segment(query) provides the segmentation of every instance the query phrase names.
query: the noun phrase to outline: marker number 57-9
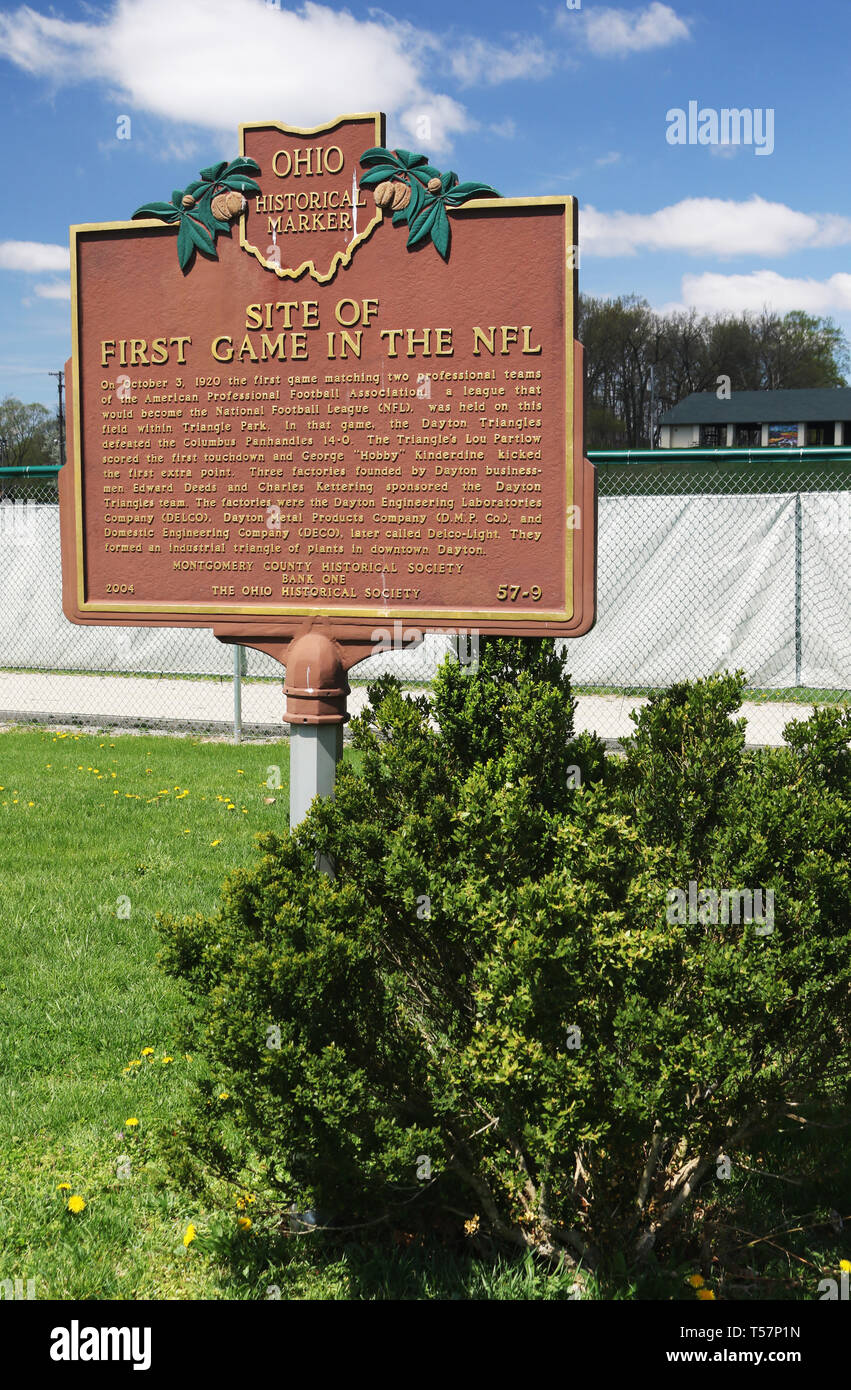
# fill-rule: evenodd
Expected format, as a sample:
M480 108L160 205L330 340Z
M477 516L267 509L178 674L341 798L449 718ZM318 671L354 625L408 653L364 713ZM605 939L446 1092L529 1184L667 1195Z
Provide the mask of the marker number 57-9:
M508 600L515 601L519 598L530 598L534 601L539 601L542 596L542 589L537 585L532 585L529 590L523 590L520 584L507 585L503 584L498 587L497 598L500 602Z

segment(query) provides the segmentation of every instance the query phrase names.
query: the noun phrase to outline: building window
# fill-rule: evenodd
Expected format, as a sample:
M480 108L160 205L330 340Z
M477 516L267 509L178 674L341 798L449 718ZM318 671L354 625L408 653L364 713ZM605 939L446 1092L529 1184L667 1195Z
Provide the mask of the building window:
M735 445L738 447L759 447L761 443L761 425L757 423L748 423L735 425Z
M805 436L806 446L817 446L834 445L834 422L828 422L807 423Z
M723 425L700 425L700 443L701 447L715 448L725 447L726 443L727 427Z

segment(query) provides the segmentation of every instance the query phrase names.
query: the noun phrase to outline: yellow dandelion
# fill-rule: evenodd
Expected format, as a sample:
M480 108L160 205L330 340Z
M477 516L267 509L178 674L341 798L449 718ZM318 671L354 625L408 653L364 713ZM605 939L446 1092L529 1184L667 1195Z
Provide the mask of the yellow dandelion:
M164 1055L162 1059L162 1064L164 1065L170 1063L174 1060L172 1056L168 1055Z
M229 1098L229 1093L225 1092L220 1093L218 1098L221 1100L225 1100Z
M218 839L211 842L210 841L211 847L215 847L219 845L221 841L222 840Z
M839 1263L839 1267L841 1271L847 1272L851 1272L851 1261L846 1259L842 1259Z
M85 1208L86 1204L83 1198L78 1195L73 1195L68 1201L67 1206L70 1211L78 1215Z
M129 1065L130 1067L139 1066L142 1064L140 1058L136 1059L131 1059Z
M197 1232L195 1225L190 1223L187 1228L183 1238L184 1246L188 1247L196 1238Z
M149 1056L153 1055L154 1051L154 1047L147 1047L142 1049L141 1054L143 1056Z
M65 1190L70 1191L71 1186L70 1183L63 1182L57 1185L57 1190L61 1191Z
M689 1276L687 1282L694 1288L701 1288L705 1282L703 1276L699 1274L694 1274Z
M27 803L29 807L34 807L35 805L36 804L32 801L31 801Z
M183 1054L185 1060L190 1061L192 1060L192 1055L188 1053L184 1053L186 1054Z
M715 1298L715 1294L713 1290L709 1288L701 1288L697 1290L697 1298L702 1301L713 1301Z
M252 1222L250 1218L243 1216L237 1218L237 1223L240 1229L247 1230L251 1228Z
M129 1128L138 1127L139 1123L139 1119L135 1117L131 1117L125 1120L125 1126Z

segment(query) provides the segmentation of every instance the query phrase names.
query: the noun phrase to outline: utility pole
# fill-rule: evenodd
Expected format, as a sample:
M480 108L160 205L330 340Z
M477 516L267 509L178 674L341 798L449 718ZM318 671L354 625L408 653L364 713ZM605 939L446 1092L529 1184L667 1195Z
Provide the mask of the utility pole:
M58 415L59 431L60 453L60 465L64 466L65 460L65 427L63 401L63 392L64 374L62 370L54 372L47 373L58 378Z
M650 448L654 449L655 443L655 364L651 364L650 369Z

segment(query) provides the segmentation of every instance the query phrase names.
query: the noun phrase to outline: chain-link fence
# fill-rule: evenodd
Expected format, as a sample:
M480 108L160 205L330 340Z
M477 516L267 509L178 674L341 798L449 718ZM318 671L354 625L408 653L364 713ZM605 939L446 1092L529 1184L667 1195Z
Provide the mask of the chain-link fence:
M778 743L788 719L805 717L814 703L851 700L851 602L847 574L851 527L851 452L815 459L803 451L754 450L744 461L702 450L671 451L634 462L612 452L591 455L598 468L598 623L587 636L569 642L569 665L579 699L577 722L615 744L633 728L629 715L652 691L677 681L742 667L750 679L746 707L749 743ZM262 653L220 644L207 629L83 627L70 624L62 615L58 507L55 478L4 475L0 485L0 720L175 730L234 737L235 725L243 737L282 737L282 668ZM451 642L433 633L416 649L383 652L352 668L350 710L362 705L367 681L388 670L413 686L428 687Z

